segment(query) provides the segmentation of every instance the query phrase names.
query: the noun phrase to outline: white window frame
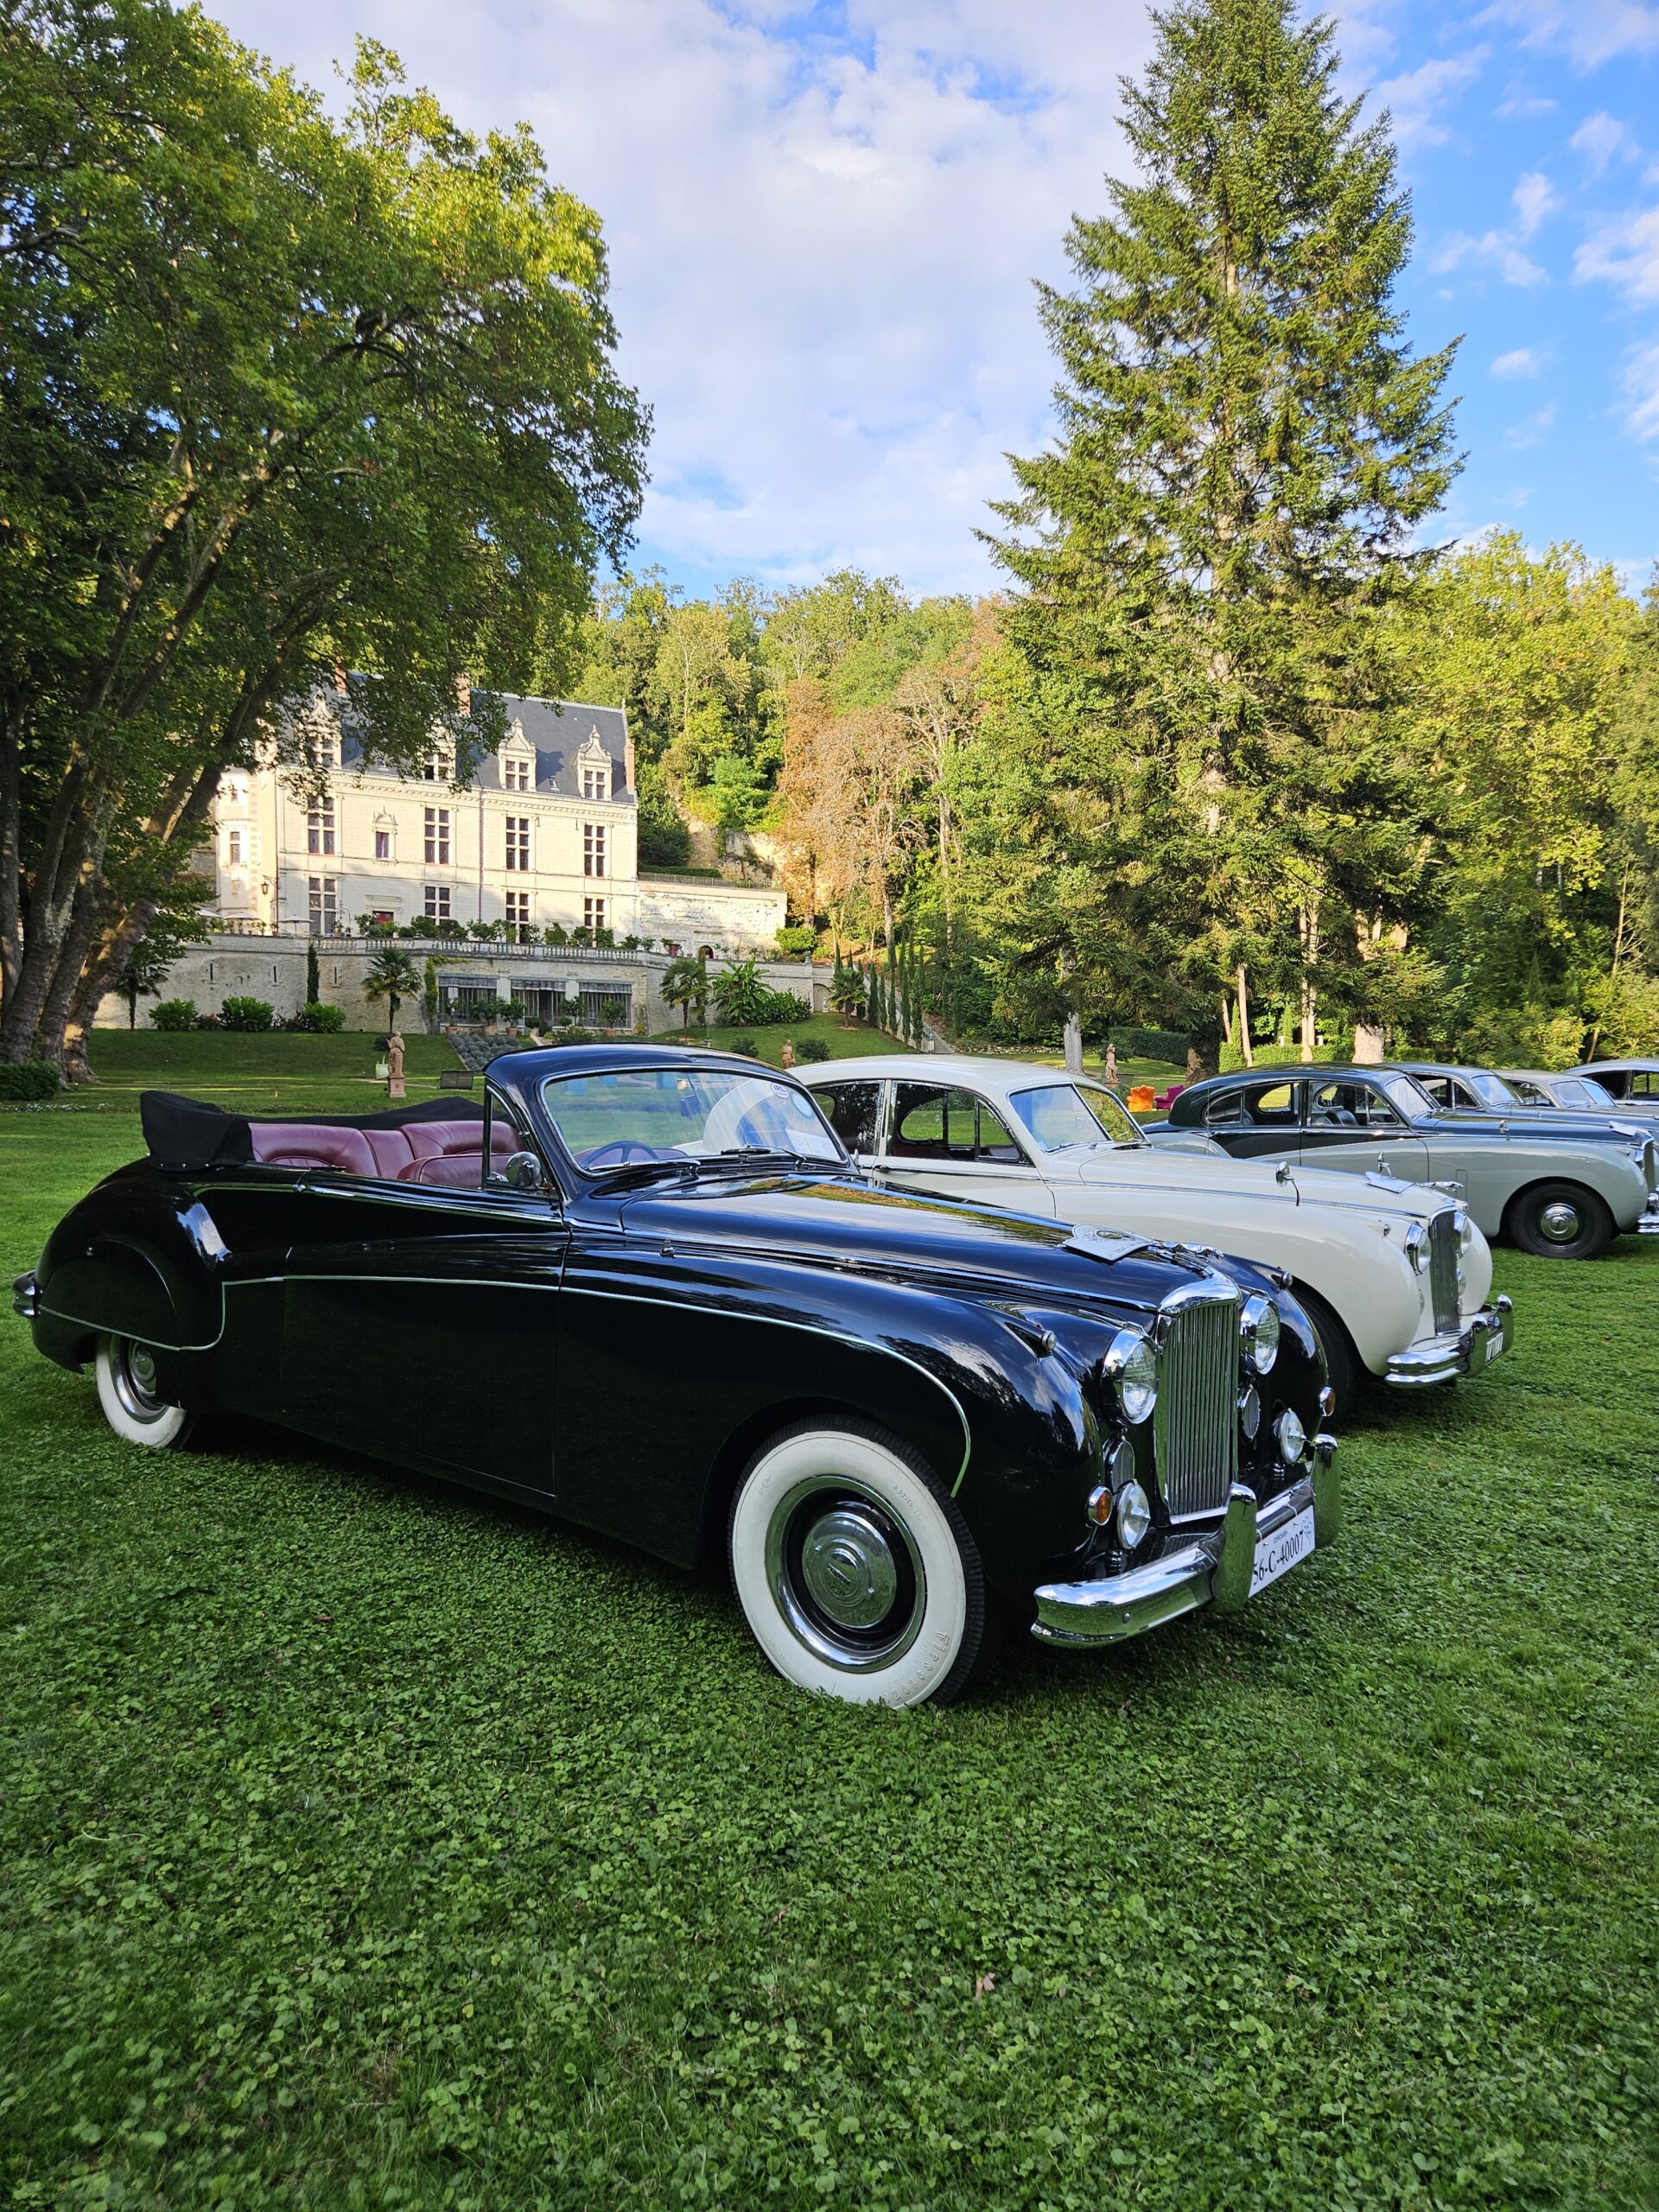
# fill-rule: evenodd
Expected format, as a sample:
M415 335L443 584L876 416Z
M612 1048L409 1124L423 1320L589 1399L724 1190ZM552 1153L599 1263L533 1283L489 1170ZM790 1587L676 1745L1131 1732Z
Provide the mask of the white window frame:
M452 836L451 809L429 806L423 809L424 864L428 866L448 866L451 862Z
M505 817L505 866L509 873L529 873L531 867L531 817L527 815Z
M338 935L338 903L339 879L334 876L310 876L308 880L308 917L309 934L315 937Z
M606 878L607 874L607 825L597 823L583 823L583 872L585 876L592 878Z
M584 928L596 931L609 925L607 920L607 901L604 896L584 898Z
M452 921L451 903L451 887L448 884L428 882L423 887L423 911L428 918L442 921Z

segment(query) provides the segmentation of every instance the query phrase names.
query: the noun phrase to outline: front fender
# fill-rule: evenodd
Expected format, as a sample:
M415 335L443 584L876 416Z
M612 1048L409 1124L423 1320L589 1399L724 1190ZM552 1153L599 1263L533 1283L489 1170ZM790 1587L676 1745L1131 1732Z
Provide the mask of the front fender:
M223 1332L223 1296L217 1274L221 1246L215 1226L191 1192L142 1166L118 1172L79 1202L51 1233L36 1273L41 1311L35 1325L37 1344L50 1357L83 1359L91 1339L105 1332L131 1337L165 1351L187 1353L210 1350Z

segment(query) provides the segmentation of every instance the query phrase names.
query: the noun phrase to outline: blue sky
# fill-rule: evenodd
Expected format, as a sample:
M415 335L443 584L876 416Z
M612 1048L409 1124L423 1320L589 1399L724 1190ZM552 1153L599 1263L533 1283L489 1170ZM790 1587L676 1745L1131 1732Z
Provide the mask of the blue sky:
M1116 80L1145 60L1151 30L1141 9L1078 0L839 0L833 7L752 0L218 0L231 29L323 87L355 30L382 38L470 124L531 121L557 176L599 209L609 241L623 367L654 407L653 474L637 556L696 592L741 573L782 585L850 562L926 590L984 589L997 579L972 532L1007 483L1004 452L1033 450L1046 435L1052 369L1037 328L1030 279L1064 280L1061 240L1070 213L1103 206L1102 174L1124 168ZM1639 584L1659 554L1659 0L1497 0L1497 5L1363 0L1335 13L1350 82L1393 111L1419 235L1401 296L1421 349L1464 334L1454 380L1467 463L1435 535L1516 526L1536 545L1572 537Z

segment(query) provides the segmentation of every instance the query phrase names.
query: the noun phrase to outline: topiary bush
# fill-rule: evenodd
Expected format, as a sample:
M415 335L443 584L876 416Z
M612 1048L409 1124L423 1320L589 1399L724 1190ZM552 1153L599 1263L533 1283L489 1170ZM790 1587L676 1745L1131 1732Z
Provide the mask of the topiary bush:
M289 1018L282 1026L290 1032L331 1034L343 1032L345 1026L345 1010L338 1006L317 1001L308 1001L296 1014Z
M274 1009L270 1003L249 996L226 997L221 1003L219 1026L226 1030L248 1033L266 1032L273 1027Z
M161 1002L153 1009L151 1016L153 1027L158 1030L168 1032L184 1032L193 1030L197 1027L198 1018L194 1001L188 999L176 999Z
M794 1045L795 1056L798 1063L808 1064L823 1062L830 1058L830 1046L824 1039L815 1037L808 1037L796 1041Z
M760 1058L757 1040L752 1036L745 1034L734 1038L728 1049L734 1054L753 1058Z
M61 1086L58 1069L51 1063L39 1059L10 1064L0 1063L0 1101L29 1103L41 1103L55 1096Z

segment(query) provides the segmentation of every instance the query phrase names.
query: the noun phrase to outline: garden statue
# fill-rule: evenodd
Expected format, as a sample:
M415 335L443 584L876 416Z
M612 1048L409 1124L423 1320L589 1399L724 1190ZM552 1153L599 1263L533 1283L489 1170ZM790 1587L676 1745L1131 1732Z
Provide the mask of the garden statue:
M785 1039L781 1046L780 1059L782 1067L785 1070L792 1069L795 1064L795 1055L791 1039Z
M406 1096L404 1067L404 1044L401 1033L394 1031L389 1037L387 1048L388 1096L392 1099L401 1099Z
M1117 1087L1118 1077L1115 1044L1109 1038L1104 1061L1104 1080L1107 1087L1114 1090Z

